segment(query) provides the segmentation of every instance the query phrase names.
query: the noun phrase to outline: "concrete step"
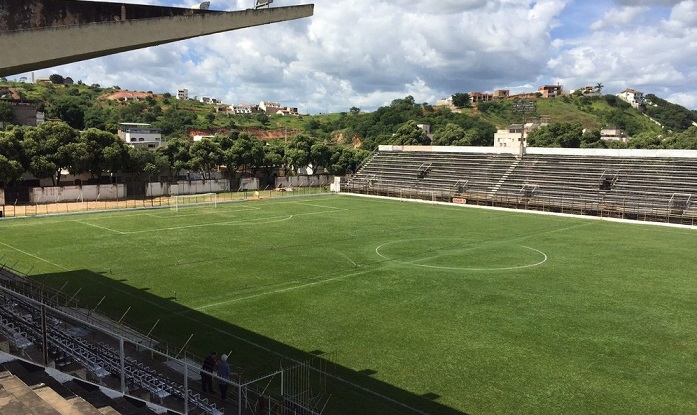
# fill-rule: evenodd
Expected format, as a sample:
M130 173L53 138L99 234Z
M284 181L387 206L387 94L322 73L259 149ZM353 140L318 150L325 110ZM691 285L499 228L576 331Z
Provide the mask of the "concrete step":
M0 385L11 397L0 409L0 413L5 414L58 415L62 414L53 408L45 401L38 396L32 389L19 379L14 376L7 376L0 379Z
M40 397L55 409L62 415L103 415L101 412L78 396L76 396L69 398L64 398L50 387L43 386L33 390Z

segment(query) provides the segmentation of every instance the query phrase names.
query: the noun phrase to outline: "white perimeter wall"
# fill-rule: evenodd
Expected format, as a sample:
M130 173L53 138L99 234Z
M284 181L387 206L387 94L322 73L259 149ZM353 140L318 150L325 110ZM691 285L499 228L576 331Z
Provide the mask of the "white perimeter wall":
M218 179L216 180L180 181L173 184L156 182L147 184L146 189L146 196L153 197L176 195L183 195L209 193L230 192L230 182L226 179Z
M259 182L258 178L242 178L240 181L240 185L239 190L258 190L259 188Z
M86 201L109 200L122 199L126 197L126 187L122 184L111 184L109 185L93 185L73 186L51 187L35 187L30 189L30 203L36 204L45 203Z
M590 156L633 157L661 157L684 158L697 158L697 150L681 150L659 149L650 150L646 149L591 149L569 148L553 148L527 147L524 153L534 155L567 155ZM379 145L379 151L410 152L463 153L517 154L520 149L510 147L506 148L486 147L450 146L405 146Z
M297 187L320 186L332 184L331 183L333 179L330 175L299 175L297 176L277 177L275 180L275 187L278 188L281 184L285 187Z

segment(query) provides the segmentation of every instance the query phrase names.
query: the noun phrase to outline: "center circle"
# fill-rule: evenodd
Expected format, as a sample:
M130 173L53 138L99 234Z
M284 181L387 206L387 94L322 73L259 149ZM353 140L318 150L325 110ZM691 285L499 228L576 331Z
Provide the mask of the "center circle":
M541 265L547 261L547 256L544 252L528 246L514 244L478 242L462 238L416 238L385 242L375 249L376 254L386 260L410 266L425 268L449 270L484 271L498 271L523 269Z

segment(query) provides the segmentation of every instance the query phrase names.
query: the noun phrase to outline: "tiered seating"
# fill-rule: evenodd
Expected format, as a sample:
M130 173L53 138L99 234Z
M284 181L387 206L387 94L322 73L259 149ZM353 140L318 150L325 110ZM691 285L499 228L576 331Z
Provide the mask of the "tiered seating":
M378 152L346 186L357 192L385 191L391 193L420 192L435 192L439 194L449 194L454 191L459 193L466 192L476 192L485 194L491 191L506 173L511 163L515 158L509 155L458 153L398 152Z
M121 372L121 360L119 352L113 347L107 344L88 341L78 335L72 334L70 330L65 330L65 324L60 321L52 321L46 326L47 341L49 346L48 355L55 360L56 367L66 371L66 366L75 362L90 372L94 378L101 379L109 375L119 376ZM129 389L143 389L159 400L172 396L178 399L188 399L189 403L209 414L219 414L223 412L206 398L191 390L187 393L183 386L128 355L125 360L125 376ZM31 345L42 346L41 323L35 319L41 313L33 303L23 300L19 297L6 295L0 302L0 328L6 327L4 331L14 335L10 338L15 348L25 348Z
M697 158L661 157L632 157L565 154L527 154L521 159L509 154L481 153L448 153L420 151L378 151L344 187L344 191L406 197L413 194L417 197L443 200L458 197L470 203L479 203L535 209L556 210L595 215L610 215L691 223L697 219L697 204L693 203L697 194Z
M100 399L92 399L88 397L89 401L73 391L70 386L60 382L53 378L40 367L18 360L3 363L0 369L0 414L34 414L57 415L92 415L151 414L156 413L141 405L134 405L126 401L119 401L113 400L100 393Z

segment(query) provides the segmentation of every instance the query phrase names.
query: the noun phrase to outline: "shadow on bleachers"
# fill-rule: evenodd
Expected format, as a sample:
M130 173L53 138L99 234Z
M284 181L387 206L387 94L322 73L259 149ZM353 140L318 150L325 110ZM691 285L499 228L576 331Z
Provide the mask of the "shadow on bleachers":
M438 404L438 394L416 395L375 379L373 370L355 371L335 364L331 355L320 351L302 351L227 322L221 321L183 306L174 298L162 298L150 294L147 289L137 289L88 270L20 277L13 282L4 268L0 286L0 329L7 340L6 348L41 367L54 367L79 379L75 388L94 389L101 387L133 397L132 402L151 402L166 408L172 413L207 413L280 414L293 413L298 415L363 413L398 414L418 413L452 415L465 415L460 411ZM228 400L223 402L216 396L201 392L199 371L200 358L188 352L214 349L226 352L233 348L232 367L234 374ZM81 296L83 303L46 287L47 281L58 288L69 282L72 287L101 287ZM271 384L279 367L284 367L285 393L281 397ZM105 306L101 294L119 292L118 310ZM139 334L148 330L157 332L158 323L160 328L175 325L179 329L177 333L159 332L161 339ZM299 373L313 379L295 386L290 380ZM119 320L137 322L141 332L119 324ZM186 344L181 343L182 335L193 334ZM40 295L40 300L25 294ZM11 286L19 287L16 291L9 290Z

